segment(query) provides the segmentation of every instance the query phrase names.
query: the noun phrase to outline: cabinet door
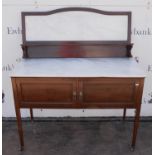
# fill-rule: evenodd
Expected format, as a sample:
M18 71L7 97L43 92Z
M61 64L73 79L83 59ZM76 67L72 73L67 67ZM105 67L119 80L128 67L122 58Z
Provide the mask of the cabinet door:
M54 107L60 107L64 108L70 106L72 107L76 100L76 81L72 79L50 78L16 78L16 82L19 99L22 106L30 105L35 106L43 105L47 106L48 105Z
M80 91L79 94L79 99L84 107L110 107L114 108L118 107L132 107L136 105L137 97L139 98L138 93L140 93L139 89L141 81L140 83L137 79L113 78L100 78L98 79L84 79L79 82Z

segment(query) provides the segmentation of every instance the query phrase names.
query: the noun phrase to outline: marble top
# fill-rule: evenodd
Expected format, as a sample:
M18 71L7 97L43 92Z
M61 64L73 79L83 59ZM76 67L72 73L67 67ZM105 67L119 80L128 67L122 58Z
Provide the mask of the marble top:
M140 67L138 63L132 58L42 58L40 59L24 59L18 64L16 66L13 71L12 71L10 76L13 77L145 77L146 73L144 70L140 69Z

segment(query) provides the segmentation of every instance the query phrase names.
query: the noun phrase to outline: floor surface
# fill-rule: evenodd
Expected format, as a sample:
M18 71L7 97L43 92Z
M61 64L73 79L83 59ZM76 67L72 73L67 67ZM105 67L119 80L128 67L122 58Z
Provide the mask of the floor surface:
M101 121L103 120L97 121L90 120L88 121L53 121L47 120L49 121L36 121L32 122L28 121L23 121L23 125L25 146L25 150L21 152L19 149L19 142L16 123L15 121L3 121L3 126L2 133L3 135L2 140L3 144L2 147L2 154L5 155L152 155L152 122L145 121L141 123L138 132L136 148L134 152L130 152L129 146L131 139L132 128L133 122L129 121Z

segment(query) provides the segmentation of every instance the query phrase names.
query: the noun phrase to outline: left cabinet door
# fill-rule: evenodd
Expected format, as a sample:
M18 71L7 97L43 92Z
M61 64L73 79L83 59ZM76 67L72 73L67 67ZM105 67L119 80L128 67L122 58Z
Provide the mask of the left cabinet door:
M71 108L76 106L76 96L77 92L76 87L76 81L75 79L67 78L15 78L15 83L16 83L19 105L20 103L21 107L30 107L28 106L37 107L45 107L65 108Z

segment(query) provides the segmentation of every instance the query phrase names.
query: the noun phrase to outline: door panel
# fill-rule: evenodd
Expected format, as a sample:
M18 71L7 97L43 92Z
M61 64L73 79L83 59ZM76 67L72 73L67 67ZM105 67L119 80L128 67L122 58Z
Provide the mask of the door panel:
M107 79L100 80L96 80L90 79L92 80L84 80L80 81L80 91L82 94L82 96L81 97L79 92L79 97L81 101L85 105L89 103L90 104L107 104L111 105L110 104L114 105L122 103L127 104L133 104L135 101L136 90L135 87L135 81L133 80L123 79L111 79L107 80Z
M36 79L30 78L21 78L23 79L18 79L16 80L18 91L18 93L20 97L21 102L26 103L39 103L41 102L53 104L58 104L60 103L69 104L74 102L76 97L75 95L76 89L76 81L74 80L61 79L43 78L34 78Z
M83 87L83 99L84 101L93 102L105 102L128 101L133 101L134 97L134 88L133 84L125 84L127 85L119 84L106 84L100 83L102 84L84 84Z
M71 84L59 84L47 83L49 84L37 83L33 84L27 83L23 83L19 86L21 86L22 97L23 101L41 101L51 101L55 102L59 101L63 102L64 101L71 102L72 100L72 93L73 85Z

